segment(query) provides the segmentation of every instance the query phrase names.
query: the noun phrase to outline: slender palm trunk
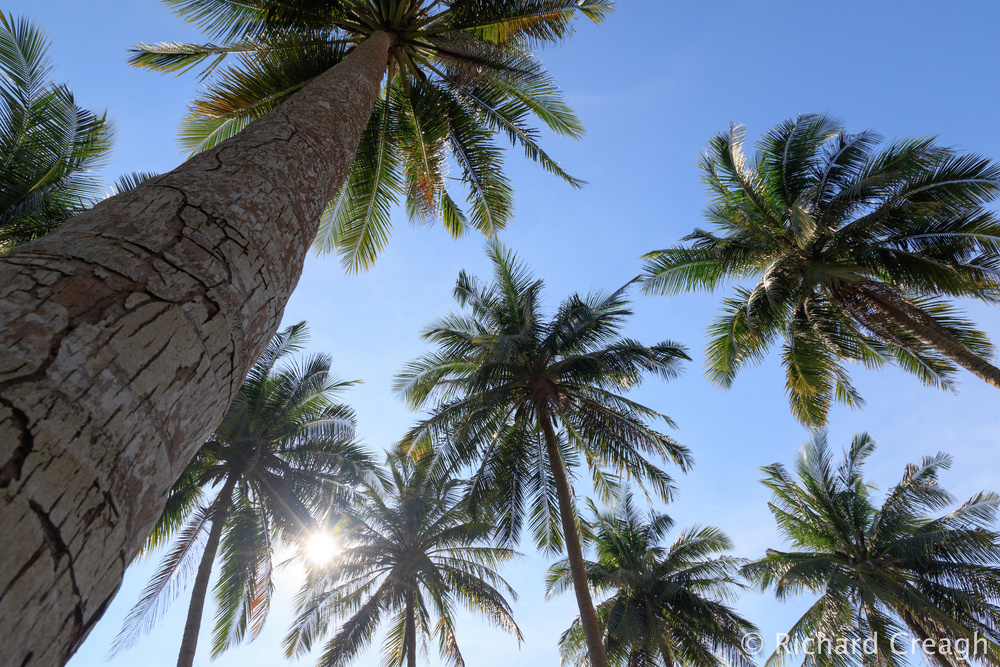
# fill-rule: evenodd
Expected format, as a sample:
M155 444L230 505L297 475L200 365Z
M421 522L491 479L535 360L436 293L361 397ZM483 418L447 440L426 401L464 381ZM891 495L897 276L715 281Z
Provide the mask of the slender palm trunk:
M925 345L935 350L958 365L969 371L995 388L1000 389L1000 369L994 366L984 359L975 354L947 331L929 322L924 322L905 311L897 305L865 291L866 296L873 307L884 316Z
M219 495L213 511L212 523L205 549L196 575L178 659L177 667L191 667L195 656L202 617L210 578L221 536L231 503L233 490L237 478L235 474L231 474Z
M658 643L658 647L662 657L663 661L664 667L672 667L674 665L671 652L665 641L661 639Z
M603 642L601 629L596 614L587 579L580 538L577 529L570 488L555 432L551 420L543 415L541 419L550 464L556 487L561 520L566 544L567 557L580 613L581 625L585 635L591 667L609 667Z
M415 615L415 604L414 593L407 593L406 599L405 634L404 638L407 663L407 667L416 667L417 663L416 658L416 638Z
M376 32L346 59L240 135L129 192L110 198L46 236L0 256L0 536L0 664L33 667L64 664L100 617L119 586L123 572L162 510L168 489L223 414L245 374L275 332L318 225L320 213L346 175L380 90L391 38Z

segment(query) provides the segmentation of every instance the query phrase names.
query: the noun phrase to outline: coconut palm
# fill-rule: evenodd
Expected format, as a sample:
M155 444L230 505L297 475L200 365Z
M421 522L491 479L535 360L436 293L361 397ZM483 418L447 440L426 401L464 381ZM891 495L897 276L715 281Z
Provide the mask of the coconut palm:
M99 184L91 172L105 165L109 156L114 133L113 123L105 116L82 108L75 104L73 94L66 86L52 82L53 65L48 57L49 42L40 27L29 20L0 12L0 253L46 233L62 222L85 209L99 194Z
M711 326L706 368L711 380L728 388L743 365L759 363L778 338L783 336L782 361L787 374L786 388L794 415L808 426L824 426L833 399L856 408L863 403L842 362L849 361L877 369L891 361L933 387L950 388L958 365L1000 389L1000 370L986 361L993 351L988 342L947 300L952 296L994 301L1000 297L1000 219L984 206L1000 193L1000 166L974 154L963 155L922 138L896 141L879 150L880 137L871 130L849 135L836 120L820 115L804 115L778 125L759 141L757 155L749 161L744 151L745 130L741 125L712 139L700 166L712 197L708 215L717 230L696 230L684 239L692 243L647 254L644 269L645 291L667 295L690 289L715 289L730 279L754 279L756 286L736 288L734 296L723 301L723 315Z
M224 419L175 483L160 521L145 545L146 553L172 540L169 551L126 619L113 651L129 648L141 634L150 629L188 576L197 570L177 666L190 667L194 659L210 576L218 558L222 571L213 593L218 604L212 650L213 658L247 638L255 638L263 628L269 609L273 583L273 557L278 541L294 542L317 526L313 515L343 507L352 487L370 471L374 462L353 440L355 420L352 409L334 400L338 391L351 384L331 377L329 356L319 355L278 366L278 362L300 347L308 335L302 323L278 334L248 375Z
M335 619L339 624L324 648L319 664L330 667L348 664L368 646L380 626L390 624L382 647L383 665L416 667L418 640L437 639L441 656L455 666L465 665L455 633L455 613L458 603L522 640L506 596L515 599L515 593L495 569L517 555L513 550L490 544L491 524L472 518L463 499L464 482L436 468L433 449L426 449L412 457L397 450L387 455L388 481L366 485L339 532L343 548L332 567L312 571L300 597L300 613L284 643L288 657L305 655L328 632Z
M533 69L523 44L546 44L568 36L578 11L600 20L610 0L457 0L248 1L198 0L205 26L218 28L215 17L230 16L242 42L271 39L282 25L328 25L313 53L348 48L346 57L233 138L194 157L176 169L104 201L55 232L0 257L0 367L6 369L0 392L1 484L11 501L0 506L0 524L13 527L0 545L0 557L11 582L0 595L0 659L6 663L66 661L104 611L130 561L155 525L170 487L223 416L243 378L276 331L326 207L342 188L373 115L384 104L385 82L408 79L414 95L426 94L423 79L437 80L430 64L460 84L451 94L469 114L492 114L469 107L486 80L509 95L483 102L499 110L493 121L520 137L528 126L519 109L544 120L558 109L543 90L523 99L530 84L548 80ZM492 193L501 200L496 153L483 147L466 172L493 179ZM47 568L32 554L48 548L53 523L59 524L66 556ZM447 125L477 148L489 142L493 126L463 124ZM384 182L392 158L382 155L366 177ZM429 152L441 147L439 126L425 128ZM379 238L381 227L351 227L359 237ZM39 623L21 610L30 608L50 622ZM426 193L429 209L434 187L412 186ZM389 107L401 84L389 84ZM475 222L479 205L474 198L469 217ZM329 45L334 31L343 43ZM381 208L367 217L380 220ZM428 164L440 164L428 151Z
M807 638L814 641L809 664L903 666L913 643L902 640L908 630L931 662L941 667L966 667L970 656L988 665L998 665L1000 652L1000 538L994 529L1000 495L983 491L949 513L933 516L955 502L952 495L938 485L938 473L950 467L951 458L943 452L907 466L900 482L889 490L879 508L874 501L872 484L863 478L863 467L876 444L866 433L855 436L841 463L837 466L824 435L816 435L802 450L793 476L779 463L764 467L764 484L774 493L770 506L782 535L792 543L793 552L769 550L764 558L746 566L742 572L765 589L773 587L779 600L790 598L808 591L821 596L789 631L789 645L803 647ZM789 656L785 651L775 652L768 664L780 664ZM970 654L963 656L956 650L960 639L967 641ZM868 649L840 650L844 646L864 646Z
M664 499L674 490L670 477L656 465L662 459L670 459L685 469L692 463L688 451L671 438L652 429L646 420L660 419L671 425L667 417L617 393L638 385L647 372L672 379L686 355L682 347L669 341L648 347L620 335L622 326L630 314L623 288L608 295L570 296L550 320L542 317L539 300L543 286L498 241L490 241L486 249L495 271L491 285L461 272L454 291L457 302L471 311L468 316L455 314L432 325L423 336L438 345L438 350L410 363L397 380L397 388L415 410L435 403L430 416L411 432L410 439L429 433L445 442L441 455L446 465L472 464L477 468L470 489L473 507L489 507L501 537L511 543L518 537L527 514L538 545L556 552L565 544L592 663L600 667L607 665L585 574L570 477L583 459L597 489L606 495L616 492L623 477L643 483Z
M315 245L319 250L339 249L346 269L368 269L389 238L391 205L402 197L412 219L423 222L440 218L455 237L462 235L469 225L490 236L510 221L513 205L512 185L502 172L501 152L493 137L500 132L548 171L579 187L580 181L568 175L538 144L538 132L527 122L532 115L558 134L579 138L584 130L530 49L533 45L563 37L570 29L569 19L576 10L598 21L611 11L611 0L519 0L515 2L433 2L429 0L282 2L221 3L214 0L167 0L179 16L203 29L216 44L139 44L129 62L160 72L182 72L200 67L209 84L191 106L180 133L180 146L194 152L212 148L269 112L309 82L340 62L352 47L381 29L395 36L388 53L386 85L369 120L349 176L327 207ZM445 187L450 155L468 192L470 207L468 218Z
M724 602L734 599L740 585L737 572L744 561L719 554L732 549L731 541L715 527L693 527L680 532L668 548L662 543L673 523L669 516L653 511L641 514L629 491L612 511L601 511L590 501L592 519L589 523L598 560L586 562L587 578L595 594L609 596L596 607L610 663L623 667L670 666L713 667L753 665L753 657L743 639L758 629L739 615ZM589 665L582 629L578 618L560 639L563 664ZM567 560L552 566L547 581L548 595L562 593L573 585Z

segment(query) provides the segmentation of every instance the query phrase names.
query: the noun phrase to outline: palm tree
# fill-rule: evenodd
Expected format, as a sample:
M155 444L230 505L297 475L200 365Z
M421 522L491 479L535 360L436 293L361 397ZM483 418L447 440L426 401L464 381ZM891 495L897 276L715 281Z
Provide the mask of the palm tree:
M413 37L430 31L478 55L463 76L501 79L521 68L505 64L528 44L550 43L568 35L578 10L600 20L610 0L332 0L326 1L198 0L210 25L216 13L239 7L236 24L260 26L264 40L272 27L312 20L310 10L344 19L342 34L348 56L236 136L128 192L107 199L54 232L0 256L0 370L0 485L7 499L0 507L0 525L13 527L0 546L0 625L5 663L22 664L29 654L37 661L65 662L100 615L161 513L168 490L223 415L246 374L276 331L326 206L342 188L377 103L392 61L392 79L426 72L420 63L434 60ZM54 567L35 556L54 549ZM284 9L302 10L293 23ZM417 69L396 64L409 57ZM477 127L485 139L490 127Z
M865 433L855 437L842 462L836 466L824 435L817 435L803 448L795 469L798 481L779 463L764 467L764 484L774 493L770 506L782 535L792 543L794 552L768 551L765 557L744 567L743 573L766 589L773 586L780 600L808 591L821 595L789 632L789 646L805 646L805 639L813 640L813 664L894 666L907 664L904 656L910 651L900 639L908 629L930 662L941 667L967 667L967 658L955 650L957 639L968 640L972 658L993 666L1000 661L1000 538L993 528L1000 496L984 491L946 515L930 516L954 503L953 497L938 485L938 472L950 468L951 458L943 452L906 467L901 481L889 490L880 508L873 503L873 485L863 478L863 468L876 443ZM767 664L781 664L789 655L778 650ZM868 649L840 651L839 646L858 646L867 641Z
M728 538L716 527L694 527L681 532L668 548L661 544L674 522L666 515L651 511L643 517L628 492L613 510L601 512L590 502L593 519L590 525L597 554L597 562L586 561L587 578L594 593L610 595L596 607L611 664L629 667L685 665L695 667L753 666L753 657L743 639L758 629L725 604L741 586L736 575L744 561L726 556L714 556L733 548ZM582 629L578 618L560 639L562 663L583 666L589 665ZM551 567L547 583L547 595L562 593L573 584L567 560Z
M301 323L276 335L263 355L253 367L219 427L198 452L174 486L161 519L145 545L146 553L173 539L173 544L130 613L115 643L114 652L130 647L142 632L148 631L177 592L178 583L197 569L177 667L189 667L193 664L210 576L217 558L223 570L213 592L218 605L212 651L213 657L262 630L268 613L273 585L273 556L278 540L293 541L316 526L314 514L329 511L332 504L342 511L347 493L374 467L369 455L354 442L354 411L334 400L336 392L353 383L334 380L329 371L330 358L322 354L278 367L277 363L302 346L308 334Z
M892 361L931 386L950 387L957 364L1000 389L1000 370L987 362L992 350L987 340L947 302L947 297L969 297L991 302L1000 298L1000 219L984 206L1000 193L1000 167L977 155L962 155L922 138L897 141L878 151L880 136L870 131L849 135L836 120L820 115L805 115L778 125L759 141L757 155L749 161L744 152L745 129L740 125L713 138L700 165L713 199L707 213L717 231L696 230L684 239L693 243L647 254L644 269L644 290L665 295L691 289L715 289L728 279L756 279L754 288L737 287L734 296L724 301L723 315L711 326L706 371L711 380L728 388L743 365L760 362L777 338L784 337L782 359L787 375L786 389L794 416L809 426L824 426L833 399L856 408L863 404L842 363L846 360L877 369Z
M380 29L395 30L396 40L388 53L389 78L364 131L351 172L324 212L316 248L341 251L345 269L368 269L389 238L391 205L403 196L409 216L423 222L439 217L454 236L461 236L469 225L490 236L507 224L514 208L511 184L502 172L501 152L492 139L500 132L545 169L578 187L583 183L569 175L539 147L537 132L526 121L532 115L558 134L579 138L584 128L562 100L552 80L529 51L532 43L562 37L569 27L566 19L574 8L598 21L612 9L610 0L447 3L408 0L300 3L290 8L275 2L255 2L267 11L248 16L246 7L199 0L175 0L168 2L182 18L201 27L217 44L139 44L129 63L161 72L183 72L200 67L211 82L193 103L181 130L180 145L195 153L212 148L271 111L313 79L342 61L350 47ZM471 206L469 219L445 187L449 155L460 170ZM233 58L237 61L221 71L220 64Z
M453 315L434 324L423 336L438 344L438 351L410 363L397 381L397 388L415 410L440 400L430 417L412 431L409 439L428 433L446 443L441 456L446 465L477 464L470 491L474 507L489 507L501 537L508 542L516 541L527 512L538 545L556 551L565 543L587 643L594 666L607 667L600 632L586 581L570 476L581 457L589 468L596 488L607 495L616 492L623 477L646 483L662 498L670 497L673 487L669 476L644 457L669 458L685 469L692 463L688 451L672 439L648 427L646 419L670 419L617 393L638 384L646 372L673 378L686 354L681 346L667 341L650 347L620 336L621 326L631 314L625 299L625 287L609 295L571 296L549 321L542 318L539 301L542 286L498 241L490 241L486 249L494 268L495 282L488 285L462 272L454 289L457 302L471 309L471 316Z
M300 597L300 613L284 643L288 657L305 655L338 618L342 622L324 648L319 664L330 667L348 664L369 645L380 625L387 621L390 625L383 646L383 665L416 667L418 638L424 643L436 637L441 655L451 664L461 666L465 664L455 634L456 602L483 616L521 641L521 633L514 621L505 595L516 599L514 591L495 570L518 554L509 549L490 545L491 524L472 518L463 497L464 482L436 468L433 448L410 456L398 450L386 456L390 480L366 485L339 534L344 547L332 567L313 571Z
M113 124L104 113L99 115L75 104L72 92L65 86L51 81L53 66L47 55L49 44L44 32L33 21L0 12L0 253L48 232L57 225L87 208L99 192L99 183L90 173L106 164L114 134Z

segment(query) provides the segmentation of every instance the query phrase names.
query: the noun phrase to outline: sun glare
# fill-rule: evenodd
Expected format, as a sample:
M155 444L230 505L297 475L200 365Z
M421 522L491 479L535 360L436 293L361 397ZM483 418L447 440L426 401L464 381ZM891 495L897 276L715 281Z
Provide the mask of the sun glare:
M326 533L317 533L311 537L307 545L307 555L310 562L320 565L328 563L336 553L337 547L336 543L332 537Z

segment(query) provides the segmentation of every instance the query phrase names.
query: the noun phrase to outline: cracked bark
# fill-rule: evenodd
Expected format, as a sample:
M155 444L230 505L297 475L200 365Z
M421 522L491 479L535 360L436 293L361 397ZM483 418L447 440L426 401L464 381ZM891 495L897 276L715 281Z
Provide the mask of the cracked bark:
M0 664L38 667L65 664L116 592L123 572L160 513L169 488L202 441L212 432L247 371L278 327L287 300L298 279L323 208L346 176L384 75L390 37L376 32L346 59L240 135L129 192L110 198L48 235L0 257L0 536Z

